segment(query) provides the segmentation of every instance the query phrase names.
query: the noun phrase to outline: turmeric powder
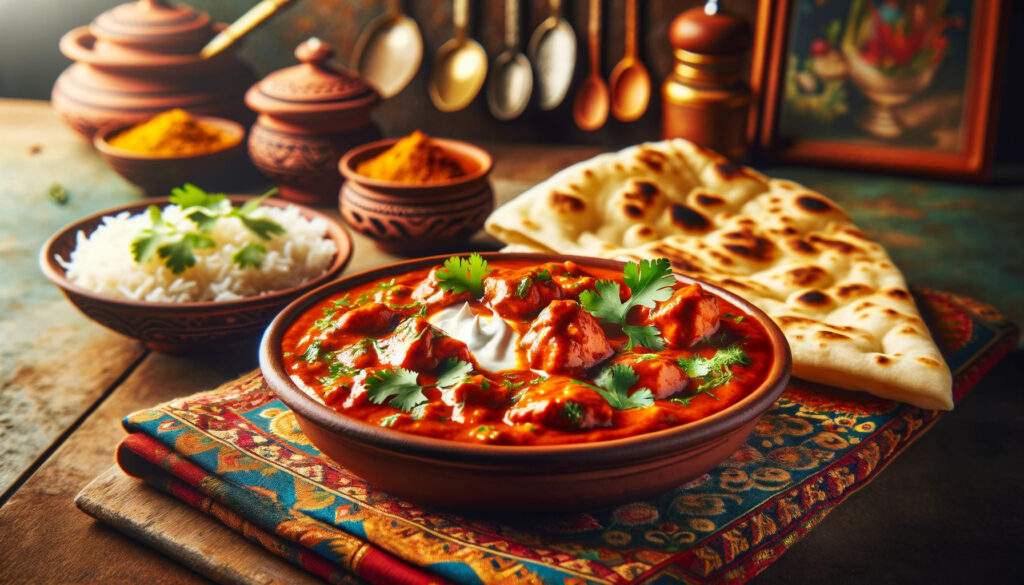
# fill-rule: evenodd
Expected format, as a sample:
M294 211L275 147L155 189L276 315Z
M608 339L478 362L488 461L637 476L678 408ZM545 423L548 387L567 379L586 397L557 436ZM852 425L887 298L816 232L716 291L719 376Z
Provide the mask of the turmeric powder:
M373 158L359 163L355 169L359 174L371 179L404 183L427 183L447 180L459 177L466 174L458 159L447 153L443 148L432 142L428 136L418 130L400 140L391 147Z
M107 141L111 146L139 153L158 156L186 156L209 153L230 147L238 142L238 137L227 134L218 128L203 122L181 109L171 109L119 133Z

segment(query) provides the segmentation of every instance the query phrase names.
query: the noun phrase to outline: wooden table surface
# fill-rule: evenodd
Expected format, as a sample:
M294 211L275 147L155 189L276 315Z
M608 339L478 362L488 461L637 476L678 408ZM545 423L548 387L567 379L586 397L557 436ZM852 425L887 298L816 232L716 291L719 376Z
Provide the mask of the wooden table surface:
M257 366L253 347L222 355L171 356L148 351L137 342L104 329L77 312L39 272L37 257L43 241L60 227L84 215L141 198L138 192L107 168L91 147L62 127L46 102L0 100L0 495L0 583L209 583L205 578L97 522L74 507L73 496L112 463L114 447L123 435L119 420L129 412L223 383ZM1007 579L1024 541L1024 439L1022 435L1024 361L1019 347L957 407L870 484L836 509L814 531L756 579L754 583L964 583ZM968 295L996 306L1018 323L1024 322L1024 238L1018 225L1024 214L1024 189L1017 185L979 186L791 167L761 170L808 184L840 202L867 233L887 246L911 284ZM500 202L567 165L595 154L593 147L487 145L496 158L493 182ZM393 260L356 233L354 255L346 272L354 272ZM58 205L47 194L55 182L67 189L68 203Z

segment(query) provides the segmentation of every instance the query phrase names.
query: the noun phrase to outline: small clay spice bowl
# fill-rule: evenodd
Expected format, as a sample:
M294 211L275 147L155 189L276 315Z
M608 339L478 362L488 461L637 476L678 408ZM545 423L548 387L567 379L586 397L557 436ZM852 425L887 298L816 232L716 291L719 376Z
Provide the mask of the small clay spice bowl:
M110 139L129 128L131 124L110 124L99 129L93 138L94 146L111 168L127 181L138 187L148 195L168 195L171 188L187 183L196 184L208 190L230 190L235 186L232 182L242 175L239 171L244 169L244 148L245 128L240 124L231 120L208 116L194 116L203 124L217 129L230 139L219 149L187 155L173 156L150 154L123 149L111 145Z
M457 160L465 172L462 176L435 182L407 183L374 179L359 174L356 169L360 163L376 156L393 146L400 139L388 139L363 145L347 152L339 161L339 169L345 180L339 195L340 214L352 229L374 241L377 246L386 252L407 256L420 256L432 252L454 249L479 230L494 207L493 193L488 177L493 165L491 155L477 146L453 139L431 138L432 142L445 150L448 155Z

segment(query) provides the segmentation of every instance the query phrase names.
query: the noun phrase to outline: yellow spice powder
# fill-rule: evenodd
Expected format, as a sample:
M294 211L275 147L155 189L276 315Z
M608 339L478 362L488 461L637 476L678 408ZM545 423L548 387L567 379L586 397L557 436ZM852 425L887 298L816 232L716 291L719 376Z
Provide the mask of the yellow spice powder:
M224 149L234 144L236 137L229 136L216 127L204 123L182 109L172 109L121 132L108 140L109 144L115 147L134 152L159 156L185 156L208 153Z
M418 130L400 140L390 148L373 158L359 163L355 169L359 174L372 179L405 183L426 183L442 181L462 176L466 174L458 160L432 141L427 135Z

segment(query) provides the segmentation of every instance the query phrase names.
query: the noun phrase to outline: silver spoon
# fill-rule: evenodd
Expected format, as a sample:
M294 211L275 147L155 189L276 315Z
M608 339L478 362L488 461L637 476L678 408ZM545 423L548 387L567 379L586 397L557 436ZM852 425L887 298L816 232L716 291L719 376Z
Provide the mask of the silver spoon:
M489 109L494 117L500 120L511 120L522 114L529 102L532 93L533 77L531 66L525 55L519 51L519 0L505 0L505 49L496 58L493 65L487 96Z
M432 101L437 109L444 112L452 112L460 110L469 105L479 92L486 77L487 67L487 56L482 46L474 40L467 37L466 30L468 19L468 0L453 0L453 22L456 36L444 43L438 50L434 59L428 89Z
M550 0L550 14L538 27L531 38L528 49L529 58L535 67L539 95L538 104L541 110L553 110L564 100L572 81L576 58L576 36L569 23L560 16L561 0Z
M387 10L371 22L357 40L353 51L352 66L362 77L377 89L382 98L389 98L399 93L415 76L422 62L423 50L423 42L421 32L415 21L401 12L400 0L388 0Z

